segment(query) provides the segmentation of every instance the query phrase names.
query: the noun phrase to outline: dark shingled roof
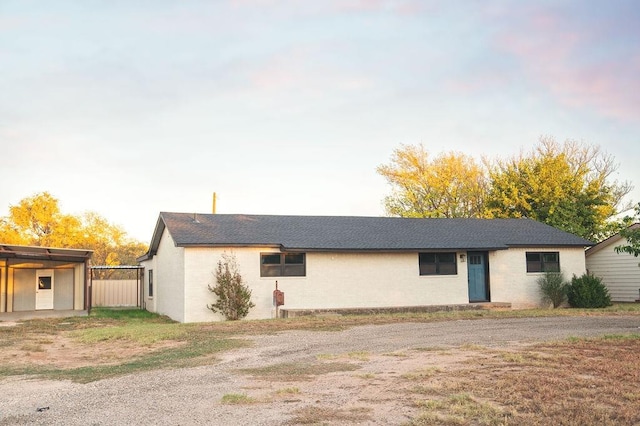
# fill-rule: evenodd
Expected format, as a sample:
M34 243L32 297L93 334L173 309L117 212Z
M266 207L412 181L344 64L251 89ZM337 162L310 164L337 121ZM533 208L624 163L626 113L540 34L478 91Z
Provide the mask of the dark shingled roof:
M287 216L265 215L172 213L161 212L151 244L149 255L154 255L165 227L178 247L200 246L236 247L243 246L270 246L292 251L408 251L431 250L494 250L512 247L565 247L569 246L584 247L594 245L590 241L530 219L471 219L366 217L330 216Z

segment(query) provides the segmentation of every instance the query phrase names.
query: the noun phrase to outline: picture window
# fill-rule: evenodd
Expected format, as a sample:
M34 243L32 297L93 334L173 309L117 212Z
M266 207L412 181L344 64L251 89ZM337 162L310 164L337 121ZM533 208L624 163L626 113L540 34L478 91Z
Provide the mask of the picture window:
M526 267L528 273L547 272L560 272L559 252L526 252Z
M457 271L456 252L443 252L441 253L419 253L419 267L420 275L456 275Z
M260 273L261 277L299 276L306 276L306 258L305 253L262 253L261 256Z

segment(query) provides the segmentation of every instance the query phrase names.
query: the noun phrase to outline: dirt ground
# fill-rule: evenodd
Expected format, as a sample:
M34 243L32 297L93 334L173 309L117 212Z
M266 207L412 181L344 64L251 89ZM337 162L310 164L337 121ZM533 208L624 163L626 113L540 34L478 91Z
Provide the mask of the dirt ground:
M34 380L27 377L14 377L0 381L0 425L27 424L100 425L126 424L133 425L230 425L333 424L394 425L407 424L418 417L425 399L418 390L428 382L431 397L452 380L463 381L465 375L491 364L494 360L520 356L536 343L560 340L570 337L635 334L640 333L640 316L576 317L463 320L433 323L404 323L353 327L343 331L290 331L241 338L251 340L251 346L224 352L212 364L194 368L153 371L83 384L61 381ZM90 365L95 355L108 353L117 361L136 353L137 347L98 345L80 348L70 340L43 342L46 351L31 351L27 359L2 348L0 356L3 362L17 363L38 362L54 365ZM631 402L640 408L640 396ZM468 362L473 362L476 370L468 370Z

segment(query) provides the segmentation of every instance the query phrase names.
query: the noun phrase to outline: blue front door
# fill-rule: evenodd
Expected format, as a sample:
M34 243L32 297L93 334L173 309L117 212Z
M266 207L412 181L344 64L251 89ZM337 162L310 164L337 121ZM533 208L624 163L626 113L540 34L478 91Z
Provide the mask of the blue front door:
M488 301L487 282L487 275L488 271L487 264L487 256L485 252L469 252L467 256L468 258L468 279L469 301L472 302Z

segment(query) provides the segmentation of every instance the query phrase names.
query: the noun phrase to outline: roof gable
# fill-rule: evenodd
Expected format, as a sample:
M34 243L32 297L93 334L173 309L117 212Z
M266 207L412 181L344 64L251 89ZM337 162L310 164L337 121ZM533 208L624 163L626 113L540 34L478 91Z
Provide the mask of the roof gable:
M586 252L586 256L590 256L611 245L617 243L624 244L624 238L618 233L596 244L589 248ZM631 225L626 229L636 229L640 228L640 223L635 223Z
M332 216L290 216L223 214L198 214L161 212L151 244L149 255L154 254L165 227L178 247L200 246L234 247L243 246L270 246L291 251L408 251L433 250L495 250L518 246L539 247L575 246L584 247L594 245L587 240L530 219L468 219L372 217Z

